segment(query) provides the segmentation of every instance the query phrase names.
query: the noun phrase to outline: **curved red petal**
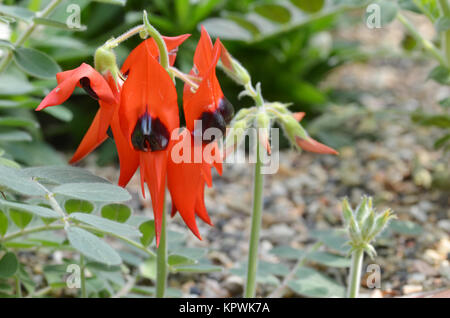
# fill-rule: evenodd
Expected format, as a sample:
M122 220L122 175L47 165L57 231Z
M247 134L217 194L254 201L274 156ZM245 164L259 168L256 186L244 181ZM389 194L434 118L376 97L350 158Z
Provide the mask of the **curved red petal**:
M89 65L84 63L75 69L70 71L60 73L56 76L59 83L57 87L48 94L39 105L36 110L38 111L50 106L60 105L66 101L70 96L75 88L79 83L80 79L84 78L88 78L90 83L91 88L101 100L109 104L112 104L116 102L114 95L108 83L103 76Z
M135 62L139 60L142 54L146 54L146 46L148 46L149 51L152 56L157 60L159 56L159 52L156 43L153 38L149 38L140 43L137 47L132 50L123 64L121 70L123 74L127 73ZM189 34L184 34L179 36L173 37L162 37L166 44L169 55L169 61L171 66L174 64L178 47L191 35Z
M338 153L337 151L323 144L318 142L310 137L306 139L303 139L299 137L296 137L296 142L298 146L304 150L311 152L323 154L332 154L337 155Z

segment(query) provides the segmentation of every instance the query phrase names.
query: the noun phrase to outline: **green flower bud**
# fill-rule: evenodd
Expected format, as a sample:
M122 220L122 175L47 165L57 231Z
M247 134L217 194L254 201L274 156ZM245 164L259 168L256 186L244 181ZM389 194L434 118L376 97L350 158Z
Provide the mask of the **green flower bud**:
M387 225L391 219L396 218L393 214L392 210L388 209L381 214L377 216L373 230L370 234L370 239L374 239L378 234L380 234Z
M98 72L104 75L109 72L117 83L119 76L120 72L116 62L116 57L113 51L104 47L100 47L96 50L94 58L95 68Z
M248 124L247 120L241 120L234 122L228 130L227 133L225 141L225 156L227 156L233 152L239 145L242 142L245 135L246 129Z
M369 213L368 217L365 219L362 225L362 230L361 232L362 236L364 239L369 238L369 236L371 233L374 227L375 223L375 213L372 209Z
M358 223L358 224L362 225L363 221L367 216L370 211L370 209L368 206L368 202L370 201L370 207L372 206L372 200L370 197L364 196L356 211L356 219Z
M350 206L347 198L345 198L342 203L342 206L343 216L345 224L349 225L353 219L354 222L353 212L351 207Z
M284 114L282 115L277 117L277 118L285 132L291 143L295 145L297 144L296 137L298 137L304 139L310 138L309 137L307 133L299 123L292 115L293 114Z
M227 75L232 79L239 84L244 86L250 83L251 79L250 75L246 69L234 58L230 54L222 44L221 60L221 64L222 68Z

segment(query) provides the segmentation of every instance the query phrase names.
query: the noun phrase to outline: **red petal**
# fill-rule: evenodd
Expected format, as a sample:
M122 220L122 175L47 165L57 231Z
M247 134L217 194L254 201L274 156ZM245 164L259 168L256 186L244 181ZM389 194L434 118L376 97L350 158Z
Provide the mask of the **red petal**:
M159 57L159 51L156 43L152 37L148 39L143 41L130 53L122 66L121 72L124 74L127 73L134 63L139 60L142 54L147 54L145 45L147 45L151 55L156 59ZM191 34L184 34L179 36L173 37L163 37L164 42L165 41L169 55L169 60L171 67L174 63L176 58L176 52L178 48Z
M140 156L140 172L150 192L152 200L152 204L155 223L155 230L157 246L159 246L160 235L161 231L161 222L164 209L164 204L167 163L167 151L158 151L154 152L139 152Z
M304 117L307 114L304 112L297 112L292 114L294 118L298 121L301 121Z
M194 66L190 73L192 75L199 76L202 80L198 88L194 94L189 85L185 84L183 96L183 106L186 119L186 127L192 132L194 128L194 121L200 118L202 113L208 111L212 112L216 110L219 104L219 102L224 96L216 76L216 66L220 57L221 49L221 44L219 40L216 41L214 48L208 34L204 28L202 28L201 37L196 49L194 57Z
M170 133L179 126L179 115L176 90L173 82L166 70L155 60L151 54L147 40L144 44L146 54L134 64L130 70L128 77L123 86L121 102L119 112L120 124L125 136L131 145L131 134L139 118L147 111L149 112L152 117L157 118L162 122Z
M75 88L79 83L80 79L87 77L89 79L92 90L96 93L100 100L104 101L105 103L112 104L116 102L113 92L104 77L89 65L84 63L75 69L70 71L60 73L56 76L59 83L58 86L47 95L36 109L38 111L50 106L60 105L66 101L70 96Z
M299 137L296 137L296 141L298 146L300 147L304 150L311 152L323 154L333 154L337 155L338 153L337 151L321 143L320 143L313 139L309 137L308 139L303 139Z
M195 215L195 208L199 190L203 183L202 174L201 176L202 163L194 163L194 151L192 147L192 138L190 134L186 129L179 136L181 137L177 144L183 143L182 151L189 149L191 157L186 159L190 162L175 162L172 154L169 159L168 168L168 186L174 207L178 210L185 223L198 238L201 239L201 237L196 224ZM180 155L185 157L188 156L181 151Z
M116 145L117 150L119 158L120 168L120 174L118 182L119 186L125 187L133 176L137 169L139 165L139 153L133 149L120 128L120 124L119 120L118 111L115 112L111 126L112 131Z

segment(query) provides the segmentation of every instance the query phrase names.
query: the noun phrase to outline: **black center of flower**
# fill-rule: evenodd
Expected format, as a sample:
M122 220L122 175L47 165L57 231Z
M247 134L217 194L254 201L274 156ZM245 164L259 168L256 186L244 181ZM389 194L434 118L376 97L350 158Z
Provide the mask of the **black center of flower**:
M205 137L205 133L208 129L213 128L218 129L224 137L226 130L226 123L223 116L217 108L215 112L203 112L199 120L201 121L201 131L202 139L203 143L207 144L215 140L215 133L211 131L211 134L206 134L209 135ZM197 135L200 133L200 128L197 124L194 130L194 134Z
M92 88L90 84L90 79L86 77L82 77L84 78L81 78L79 82L80 82L81 87L86 91L86 93L94 99L96 100L100 100L98 96Z
M162 122L157 118L152 118L147 112L139 118L133 131L131 138L132 144L135 150L147 152L150 151L156 151L163 150L167 148L170 136L169 132Z
M234 115L234 108L232 104L224 97L222 97L219 102L218 109L222 115L224 120L228 124L230 123Z

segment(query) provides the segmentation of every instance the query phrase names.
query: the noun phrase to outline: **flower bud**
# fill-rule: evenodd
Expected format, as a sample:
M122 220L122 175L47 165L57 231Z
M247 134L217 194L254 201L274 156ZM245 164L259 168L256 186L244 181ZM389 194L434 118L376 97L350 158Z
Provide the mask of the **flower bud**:
M358 223L358 224L362 224L362 223L364 219L368 214L370 210L368 206L368 201L370 201L370 208L372 205L372 199L366 196L364 196L356 211L356 219Z
M251 78L247 70L235 59L231 55L221 43L221 54L222 68L229 77L239 84L244 86L250 83Z
M271 148L269 139L270 131L270 118L268 114L264 111L261 111L257 116L256 120L257 124L258 132L258 138L260 143L266 150L269 155L271 154Z
M349 225L350 224L353 219L354 221L353 213L351 208L348 202L347 198L345 198L342 203L342 206L343 216L345 224Z
M96 50L94 58L95 68L101 75L105 75L109 72L117 84L119 76L119 69L116 62L116 57L113 51L104 47L100 47Z
M369 213L368 217L365 219L362 225L362 229L361 233L363 238L368 238L370 235L374 227L375 221L375 214L373 210L372 209Z
M290 114L285 114L278 117L278 118L281 123L283 128L291 142L295 145L297 144L296 139L297 138L305 139L309 138L308 134L307 133L294 117Z
M247 126L247 121L245 120L240 120L235 122L234 122L230 128L228 129L225 141L225 146L224 157L226 157L236 150L236 149L243 140L243 138L245 135L246 130Z
M395 218L395 217L390 209L387 209L386 211L376 217L374 228L370 236L373 240L377 235L381 233L391 219Z

